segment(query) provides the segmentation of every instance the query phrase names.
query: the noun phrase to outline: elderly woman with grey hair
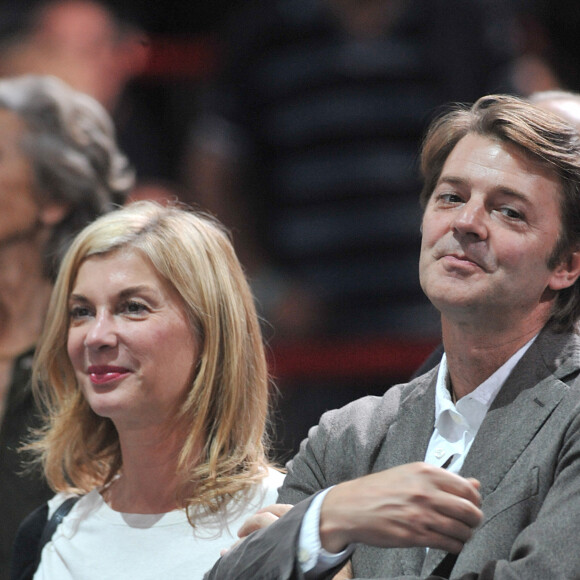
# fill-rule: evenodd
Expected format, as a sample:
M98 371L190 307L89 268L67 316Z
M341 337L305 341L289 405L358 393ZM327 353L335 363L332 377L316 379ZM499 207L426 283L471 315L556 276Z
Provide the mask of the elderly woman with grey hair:
M52 495L39 476L23 475L17 449L37 419L30 387L30 372L32 357L44 320L59 258L74 235L95 218L123 202L134 182L133 172L127 159L118 149L112 122L105 110L92 98L73 90L57 78L41 76L25 76L0 80L0 511L2 518L0 529L0 580L8 579L11 548L18 524L25 515Z

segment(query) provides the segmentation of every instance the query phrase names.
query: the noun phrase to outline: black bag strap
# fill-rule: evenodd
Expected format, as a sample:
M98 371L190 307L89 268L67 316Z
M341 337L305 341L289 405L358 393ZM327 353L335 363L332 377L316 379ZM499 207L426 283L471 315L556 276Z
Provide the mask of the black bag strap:
M64 501L57 509L50 519L47 518L48 512L48 507L46 503L40 506L26 517L19 526L14 545L12 557L10 580L32 580L40 562L42 549L49 542L57 527L75 504L83 496L74 496Z
M82 496L74 496L67 499L58 507L51 517L46 523L43 529L38 546L37 553L37 567L40 562L41 554L44 546L49 542L58 526L64 518L71 510L76 503Z

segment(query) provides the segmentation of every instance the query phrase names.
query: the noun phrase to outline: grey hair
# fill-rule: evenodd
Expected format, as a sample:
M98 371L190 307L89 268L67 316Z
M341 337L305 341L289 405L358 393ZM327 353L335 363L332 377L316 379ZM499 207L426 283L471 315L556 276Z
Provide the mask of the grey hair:
M123 203L134 184L135 176L128 159L118 148L114 125L108 113L95 99L70 87L56 77L32 75L0 79L0 108L14 112L24 123L27 130L21 144L23 152L29 157L35 178L35 194L40 204L47 201L63 203L69 208L65 218L55 227L45 250L45 272L50 277L54 277L58 263L68 244L77 232L100 215Z

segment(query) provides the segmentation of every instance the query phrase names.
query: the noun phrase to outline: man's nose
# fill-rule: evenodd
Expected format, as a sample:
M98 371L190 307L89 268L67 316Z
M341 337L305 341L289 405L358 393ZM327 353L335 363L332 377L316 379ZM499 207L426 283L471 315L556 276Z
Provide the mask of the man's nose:
M487 226L488 228L487 219L488 217L486 208L484 204L481 200L471 198L460 208L458 208L452 225L454 230L458 233L464 235L472 235L476 236L480 239L485 239L488 233Z

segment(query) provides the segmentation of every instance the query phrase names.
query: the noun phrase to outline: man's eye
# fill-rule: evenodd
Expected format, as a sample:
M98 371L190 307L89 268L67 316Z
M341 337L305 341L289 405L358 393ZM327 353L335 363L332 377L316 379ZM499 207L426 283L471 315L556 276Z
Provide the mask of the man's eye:
M442 193L437 196L440 201L444 203L460 203L463 201L461 197L456 193L452 192L446 192Z

